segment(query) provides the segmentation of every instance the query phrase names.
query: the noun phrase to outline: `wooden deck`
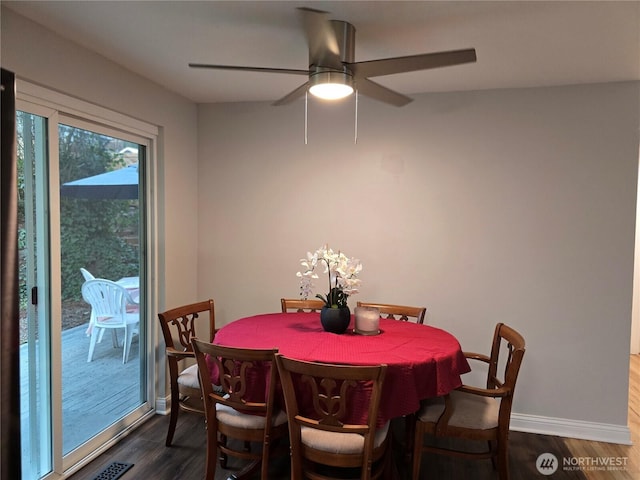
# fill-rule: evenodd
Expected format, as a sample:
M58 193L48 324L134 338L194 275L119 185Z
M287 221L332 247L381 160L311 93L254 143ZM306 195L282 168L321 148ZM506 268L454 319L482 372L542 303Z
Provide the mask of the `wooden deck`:
M122 363L122 347L114 348L112 344L111 332L106 331L102 342L96 345L93 361L87 362L90 338L86 334L86 324L62 331L62 392L63 452L67 453L139 405L141 398L139 348L137 335L133 339L129 360L126 364ZM20 358L21 364L20 375L23 445L28 445L28 396L29 388L27 374L27 344L22 344L20 350ZM118 339L122 342L123 332L119 331Z

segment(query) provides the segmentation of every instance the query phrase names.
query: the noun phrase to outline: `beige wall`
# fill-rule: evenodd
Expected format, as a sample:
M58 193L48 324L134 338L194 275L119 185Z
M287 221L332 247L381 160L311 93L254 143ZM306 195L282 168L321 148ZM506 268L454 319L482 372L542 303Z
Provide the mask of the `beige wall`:
M627 381L631 309L638 142L639 83L422 95L401 110L361 98L358 145L353 143L353 104L329 107L312 104L309 109L309 145L303 143L304 102L277 108L264 103L204 105L199 108L199 293L216 298L219 323L225 323L245 315L278 310L280 296L297 296L299 259L325 242L363 260L362 287L357 299L428 306L427 323L453 331L467 350L487 351L495 322L507 322L522 332L529 343L514 410L519 414L626 426Z

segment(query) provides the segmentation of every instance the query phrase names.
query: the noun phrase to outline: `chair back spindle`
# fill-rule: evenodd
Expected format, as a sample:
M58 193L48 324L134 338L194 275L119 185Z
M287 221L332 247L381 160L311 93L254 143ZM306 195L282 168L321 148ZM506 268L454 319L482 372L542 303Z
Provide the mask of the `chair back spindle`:
M317 299L293 299L281 298L281 309L282 313L292 312L296 312L300 313L305 312L319 312L325 305L324 301Z
M412 321L423 325L427 309L424 307L415 307L402 305L384 304L380 303L362 302L358 301L357 304L358 307L371 307L379 309L382 318L392 319L402 321Z

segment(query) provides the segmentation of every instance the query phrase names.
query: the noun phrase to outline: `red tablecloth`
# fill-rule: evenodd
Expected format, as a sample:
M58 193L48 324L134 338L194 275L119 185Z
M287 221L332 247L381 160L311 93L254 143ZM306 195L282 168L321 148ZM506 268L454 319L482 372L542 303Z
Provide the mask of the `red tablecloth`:
M325 332L320 324L319 313L273 313L253 316L237 320L221 328L215 336L214 344L247 348L278 348L281 354L300 360L361 365L379 364L384 363L388 365L384 388L385 393L381 400L379 421L384 422L390 419L415 412L419 407L421 399L444 395L461 385L461 375L470 371L469 365L461 350L458 340L446 331L425 325L387 319L380 319L381 334L376 336L364 336L352 333L353 319L348 331L341 335Z

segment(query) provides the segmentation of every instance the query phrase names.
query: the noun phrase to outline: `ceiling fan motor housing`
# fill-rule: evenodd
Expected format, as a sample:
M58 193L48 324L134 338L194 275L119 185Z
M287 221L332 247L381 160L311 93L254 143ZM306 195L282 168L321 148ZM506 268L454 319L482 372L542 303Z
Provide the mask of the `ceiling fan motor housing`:
M331 20L330 22L335 32L339 50L340 58L341 62L351 63L355 63L355 35L356 31L354 26L348 22L336 20Z
M346 64L353 63L355 58L355 27L348 22L336 20L331 20L330 24L335 34L338 52L338 57L332 55L324 56L315 59L309 58L310 66L308 87L311 89L315 86L328 84L348 86L353 90L354 83L353 74Z

